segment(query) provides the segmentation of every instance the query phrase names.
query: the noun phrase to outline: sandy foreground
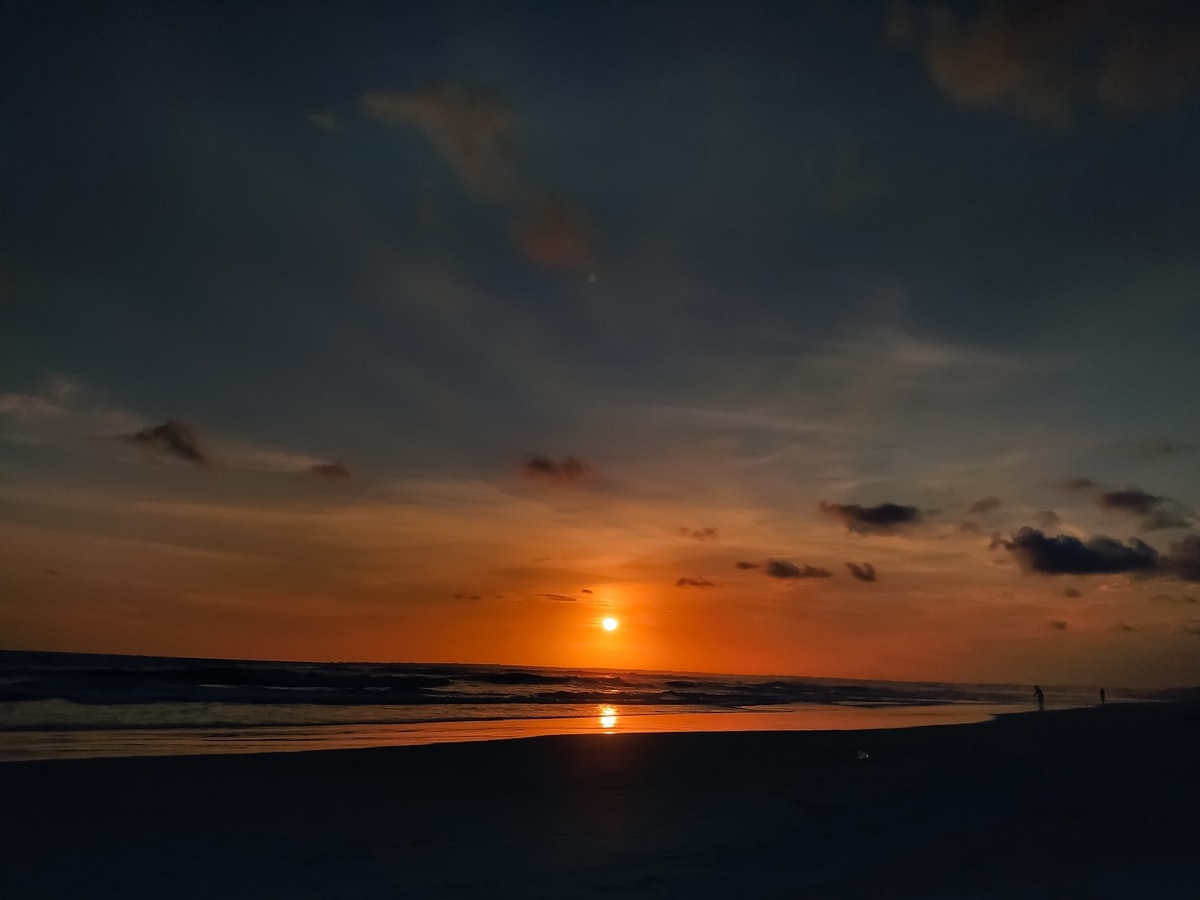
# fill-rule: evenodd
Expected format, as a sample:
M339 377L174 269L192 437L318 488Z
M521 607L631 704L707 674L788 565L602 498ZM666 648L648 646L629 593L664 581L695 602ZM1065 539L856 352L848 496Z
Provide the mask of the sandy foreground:
M982 724L851 732L615 734L328 752L27 762L0 764L0 898L31 898L761 898L1189 898L1200 894L1200 705L1126 705L1009 716Z

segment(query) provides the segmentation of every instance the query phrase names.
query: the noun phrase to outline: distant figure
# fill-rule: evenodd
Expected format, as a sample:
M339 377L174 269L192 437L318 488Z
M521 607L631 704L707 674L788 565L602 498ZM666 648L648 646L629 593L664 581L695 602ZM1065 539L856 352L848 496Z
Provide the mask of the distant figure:
M1034 690L1034 694L1038 707L1039 711L1044 711L1044 694L1040 686L1035 685Z
M1104 705L1106 702L1106 691L1102 686L1099 690L1100 705Z

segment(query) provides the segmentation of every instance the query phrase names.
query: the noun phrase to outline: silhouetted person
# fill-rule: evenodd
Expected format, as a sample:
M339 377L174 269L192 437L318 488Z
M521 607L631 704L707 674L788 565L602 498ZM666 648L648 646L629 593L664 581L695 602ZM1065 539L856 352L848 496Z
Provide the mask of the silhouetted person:
M1100 705L1104 705L1106 701L1106 691L1102 686L1099 690Z
M1035 685L1034 690L1034 694L1038 707L1039 711L1044 711L1044 693L1040 687L1040 686Z

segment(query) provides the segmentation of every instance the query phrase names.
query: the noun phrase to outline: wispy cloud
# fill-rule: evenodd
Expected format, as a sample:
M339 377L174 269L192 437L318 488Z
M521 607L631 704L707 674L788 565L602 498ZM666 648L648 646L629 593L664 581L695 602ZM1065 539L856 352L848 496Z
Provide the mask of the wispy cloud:
M344 464L339 461L334 462L314 464L308 467L307 472L325 478L335 480L351 478L351 472Z
M511 199L517 191L517 165L512 145L515 117L506 103L496 96L467 89L457 85L441 84L410 92L382 92L365 94L360 102L368 115L386 123L408 125L418 129L430 139L469 189L493 199Z
M175 420L169 420L159 425L151 426L124 436L126 440L164 456L178 458L202 467L209 467L215 465L216 460L203 448L198 431L188 424Z
M583 270L591 269L595 263L594 241L591 230L582 212L556 192L541 192L530 205L527 214L513 226L514 237L518 248L529 260L544 266Z
M560 461L541 454L532 454L524 458L520 464L522 471L528 478L558 484L565 484L578 481L586 476L591 469L574 456L566 456Z
M511 230L514 245L521 254L539 266L591 271L596 264L595 237L583 211L560 193L530 184L524 175L514 147L517 119L509 105L497 95L453 84L440 84L409 92L372 92L364 94L360 102L367 115L387 124L414 127L426 136L455 171L464 186L479 197L521 211Z
M715 586L714 583L702 577L692 577L684 576L677 579L675 583L676 587L700 587L705 588Z
M1102 3L1073 2L1019 3L990 0L962 14L940 3L893 2L884 29L891 44L918 49L934 82L948 98L964 106L1006 109L1028 119L1065 123L1084 105L1094 104L1131 113L1176 103L1195 88L1200 76L1194 61L1200 54L1200 17L1193 6L1161 0L1114 0Z
M855 579L865 582L873 583L877 581L877 574L873 565L869 563L858 564L851 562L846 562L845 565Z
M1186 509L1178 502L1164 496L1151 494L1138 488L1131 487L1123 490L1106 491L1100 494L1098 502L1102 509L1127 513L1139 517L1143 531L1172 528L1185 528L1193 524L1194 519Z

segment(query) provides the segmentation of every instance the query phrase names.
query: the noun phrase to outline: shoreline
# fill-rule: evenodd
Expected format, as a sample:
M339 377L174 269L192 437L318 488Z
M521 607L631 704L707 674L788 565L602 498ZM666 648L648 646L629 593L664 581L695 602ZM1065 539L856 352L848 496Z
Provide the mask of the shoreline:
M359 749L518 739L541 736L692 732L813 731L852 731L978 723L997 715L1028 711L1013 704L944 704L928 705L859 706L814 704L802 707L755 707L698 711L643 712L640 706L596 704L591 715L529 718L485 718L387 723L330 723L299 725L216 725L208 727L58 729L0 730L0 763L44 760L220 754L249 754Z
M11 811L0 848L0 895L31 899L69 896L277 898L490 897L950 897L1016 898L1060 895L1190 897L1200 789L1192 769L1200 744L1200 704L1132 704L1007 715L983 723L864 731L722 732L546 736L515 740L315 752L34 761L0 764L0 788Z

